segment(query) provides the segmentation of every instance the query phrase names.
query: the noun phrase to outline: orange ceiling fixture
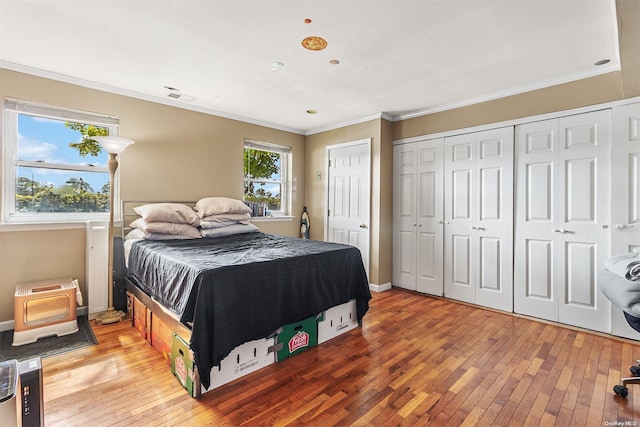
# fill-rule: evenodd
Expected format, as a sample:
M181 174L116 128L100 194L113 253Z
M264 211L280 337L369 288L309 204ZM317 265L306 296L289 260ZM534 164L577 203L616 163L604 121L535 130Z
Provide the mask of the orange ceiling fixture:
M302 46L306 49L313 51L317 51L322 50L326 48L328 44L326 40L318 36L310 36L302 40Z

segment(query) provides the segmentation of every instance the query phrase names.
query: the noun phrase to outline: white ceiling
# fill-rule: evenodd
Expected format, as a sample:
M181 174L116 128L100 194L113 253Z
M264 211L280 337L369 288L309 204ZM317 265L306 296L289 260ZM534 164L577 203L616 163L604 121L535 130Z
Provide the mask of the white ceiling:
M620 69L615 0L521 0L325 1L113 0L0 0L0 67L22 71L141 98L306 134L378 116L399 119L531 90ZM314 52L301 48L302 39L315 34L329 41L326 50ZM173 100L165 86L177 88L184 98ZM274 60L285 64L279 71L271 71ZM600 59L611 59L609 64L598 67L593 64ZM315 115L305 113L310 109L319 111ZM332 66L332 58L341 62Z

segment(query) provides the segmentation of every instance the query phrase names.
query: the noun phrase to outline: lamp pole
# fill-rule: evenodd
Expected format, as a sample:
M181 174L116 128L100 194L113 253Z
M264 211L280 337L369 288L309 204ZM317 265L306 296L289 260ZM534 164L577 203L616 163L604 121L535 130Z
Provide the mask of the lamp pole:
M129 145L134 143L133 141L123 138L108 136L103 137L94 137L109 154L108 167L110 175L109 204L108 248L108 310L95 318L97 324L107 324L121 321L125 317L125 313L114 309L113 304L113 289L114 285L113 280L113 239L114 217L114 186L115 176L118 166L118 161L116 156L122 152Z

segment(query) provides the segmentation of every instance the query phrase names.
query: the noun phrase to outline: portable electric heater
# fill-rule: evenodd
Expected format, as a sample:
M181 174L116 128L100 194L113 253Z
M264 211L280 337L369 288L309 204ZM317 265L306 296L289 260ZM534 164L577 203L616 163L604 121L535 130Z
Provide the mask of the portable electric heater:
M77 332L78 328L76 314L76 301L77 281L69 278L63 278L18 284L16 288L14 299L14 312L15 320L13 340L13 345L17 346L34 342L41 338L54 335L61 336Z

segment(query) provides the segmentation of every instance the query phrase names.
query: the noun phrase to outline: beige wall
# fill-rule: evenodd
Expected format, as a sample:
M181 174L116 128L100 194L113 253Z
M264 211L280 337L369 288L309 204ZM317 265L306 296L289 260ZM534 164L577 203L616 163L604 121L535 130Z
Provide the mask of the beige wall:
M324 239L324 213L326 209L326 179L325 174L327 146L364 139L371 138L371 203L369 283L379 285L391 282L391 221L392 207L391 203L392 163L392 124L385 120L373 120L366 122L308 136L306 144L306 202L310 215L311 226L310 235L312 239ZM316 179L319 171L322 179Z
M305 153L304 136L228 119L149 102L20 73L0 69L0 98L12 97L75 109L117 115L120 120L120 135L134 140L135 144L124 152L120 159L121 198L131 200L176 200L187 201L213 195L242 198L243 158L243 144L245 138L292 146L294 188L292 202L293 214L297 217L292 221L267 223L263 221L257 225L265 232L295 236L299 235L299 220L304 201L305 175L304 171ZM47 231L5 231L0 224L0 322L13 319L13 295L16 283L59 277L78 278L85 296L85 234L83 229Z
M622 93L621 72L615 72L598 76L495 100L423 116L394 123L394 140L405 138L425 135L532 116L618 100L623 98Z

